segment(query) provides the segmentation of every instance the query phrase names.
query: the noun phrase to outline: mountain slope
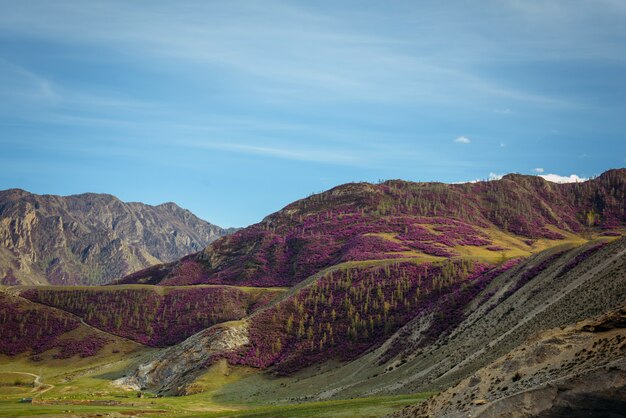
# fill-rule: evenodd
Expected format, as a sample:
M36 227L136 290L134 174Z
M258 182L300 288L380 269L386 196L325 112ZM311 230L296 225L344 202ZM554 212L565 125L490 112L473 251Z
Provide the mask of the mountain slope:
M25 355L38 362L56 359L67 359L77 356L83 358L109 354L120 351L131 352L141 348L140 344L103 332L86 324L79 318L69 313L51 307L40 305L0 289L0 322L2 326L2 338L0 338L0 355L16 356Z
M544 417L555 416L581 417L596 416L616 416L626 410L626 307L564 327L547 330L528 340L523 344L422 405L410 407L393 415L398 418L419 416L462 417L540 416Z
M60 309L78 316L84 322L101 330L151 346L158 347L173 345L206 328L218 323L242 319L284 292L284 289L240 288L229 286L207 286L161 287L138 285L118 286L63 287L59 286L11 287L12 291L33 302Z
M204 221L173 203L152 206L139 203L125 203L110 195L91 193L71 196L35 195L22 190L11 189L0 192L0 284L103 284L132 272L151 265L180 258L185 255L199 250L228 231Z
M123 383L181 394L216 358L227 358L231 364L245 364L277 371L289 377L264 379L261 389L255 380L241 382L230 389L239 397L257 401L295 399L318 400L441 390L454 385L520 345L537 333L558 326L564 326L618 308L626 302L626 238L609 243L594 242L578 247L568 245L547 250L519 264L490 270L474 279L459 281L459 287L444 287L442 294L420 299L407 316L386 328L374 324L372 336L365 336L368 326L361 328L357 337L346 334L346 329L359 316L349 312L349 306L356 306L356 313L363 314L364 304L347 303L347 311L337 306L337 320L330 326L336 341L327 340L322 348L317 345L324 339L315 326L311 335L307 335L309 323L305 322L305 333L297 336L300 302L321 327L322 333L327 331L320 297L318 315L313 314L315 299L312 289L325 289L324 275L279 303L260 311L247 320L230 326L223 324L192 336L181 345L170 348L128 378ZM402 274L400 265L390 269L390 276L380 269L384 289L396 289L397 279L420 276ZM353 271L353 281L349 295L358 296L360 285L357 272ZM422 293L428 295L429 276L422 274ZM402 314L402 306L396 307L390 301L389 316ZM205 346L229 348L221 352L202 350ZM229 339L224 327L237 336L238 345ZM333 279L340 288L343 280L335 270ZM189 357L183 347L195 347L193 357ZM300 371L306 365L318 366ZM340 301L353 299L342 295Z
M459 185L390 181L378 185L348 184L294 203L261 222L210 244L206 249L171 263L156 265L105 287L25 290L23 296L79 314L92 324L142 341L156 325L167 341L150 340L156 346L176 343L167 330L185 329L181 336L202 329L179 344L147 352L138 365L115 376L120 387L178 395L197 393L209 381L224 381L213 374L218 369L238 376L219 388L220 397L236 404L283 403L446 390L464 381L541 333L617 309L624 304L626 291L626 239L620 237L626 229L626 170L612 170L593 180L579 184L557 185L536 177L509 175L498 181ZM242 284L276 297L255 309L239 291L221 292L223 287L243 290ZM218 315L208 319L215 291L231 299L217 303L235 308L236 316ZM517 395L515 385L494 386L502 397ZM167 297L183 291L194 300L181 304ZM145 311L132 307L136 298ZM289 289L262 289L286 285ZM192 308L197 301L200 317ZM95 302L86 310L86 301ZM119 318L129 318L118 326Z
M140 271L123 279L120 283L141 283L171 285L206 283L260 286L291 286L325 268L342 262L374 259L470 256L493 260L499 257L527 256L563 240L582 237L590 233L619 234L611 230L626 225L626 169L606 171L596 179L574 184L554 184L536 176L506 175L502 180L467 184L415 183L394 180L375 185L365 183L347 184L293 203L256 224L211 244L203 251L177 262Z
M401 339L360 370L377 369L409 351L436 344L463 327L471 311L496 294L501 298L490 302L496 312L516 293L563 257L575 257L570 249L586 244L593 236L619 236L626 222L626 170L610 170L596 179L578 184L555 184L533 176L508 175L498 181L456 185L391 181L380 184L348 184L294 203L261 222L211 244L206 250L170 264L155 266L124 278L120 283L146 283L173 286L205 283L262 286L290 285L293 289L279 301L257 312L235 328L247 335L247 342L234 351L210 354L199 352L205 363L187 362L175 346L157 361L161 369L186 370L187 380L220 355L232 363L264 368L288 375L331 359L343 362L370 358L371 353L389 345L385 340L400 331ZM421 377L429 385L417 387L411 381L373 390L375 383L386 379L350 373L351 379L364 378L363 387L350 383L359 394L437 388L439 375ZM147 366L137 379L147 385L158 381L161 390L177 392L181 386L176 373L166 373L172 380L151 377ZM495 282L502 282L511 268L517 273L509 277L504 290L492 289L493 294L483 294ZM185 344L194 346L194 340L213 339L211 328L189 338ZM601 248L598 242L582 252L582 259ZM417 326L421 340L411 342L411 326ZM438 373L447 371L444 365L432 369ZM446 355L453 359L463 348ZM515 265L530 257L520 268ZM342 381L335 376L330 381ZM333 392L338 396L344 389Z

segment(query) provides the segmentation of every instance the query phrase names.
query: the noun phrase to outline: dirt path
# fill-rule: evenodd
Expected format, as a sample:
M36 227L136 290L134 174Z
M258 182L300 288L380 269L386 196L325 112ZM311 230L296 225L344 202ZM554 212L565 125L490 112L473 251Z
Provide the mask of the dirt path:
M46 384L42 383L42 377L38 375L32 373L24 372L3 371L2 373L7 374L17 374L30 376L35 378L34 381L34 386L31 392L39 392L33 396L39 396L44 393L54 388L55 386L51 384Z

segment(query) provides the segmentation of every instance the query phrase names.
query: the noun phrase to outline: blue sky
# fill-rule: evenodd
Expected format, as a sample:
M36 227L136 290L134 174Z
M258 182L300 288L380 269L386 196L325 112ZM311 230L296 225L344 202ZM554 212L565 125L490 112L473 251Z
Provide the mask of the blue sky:
M621 0L341 1L290 2L274 1L54 1L0 0L0 189L19 187L37 193L70 194L89 191L115 194L123 200L155 204L172 200L219 226L241 226L256 222L292 201L345 182L400 178L409 180L454 182L488 178L510 172L587 178L610 168L626 166L626 2Z

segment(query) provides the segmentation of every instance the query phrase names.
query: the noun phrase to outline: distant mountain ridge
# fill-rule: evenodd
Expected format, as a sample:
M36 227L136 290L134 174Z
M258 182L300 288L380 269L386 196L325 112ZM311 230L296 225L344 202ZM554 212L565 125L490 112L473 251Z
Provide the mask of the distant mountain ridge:
M102 284L148 266L173 260L200 250L216 239L233 231L209 223L171 202L155 206L134 202L126 203L111 195L91 193L68 196L38 195L19 189L0 190L0 284L36 284L91 285Z

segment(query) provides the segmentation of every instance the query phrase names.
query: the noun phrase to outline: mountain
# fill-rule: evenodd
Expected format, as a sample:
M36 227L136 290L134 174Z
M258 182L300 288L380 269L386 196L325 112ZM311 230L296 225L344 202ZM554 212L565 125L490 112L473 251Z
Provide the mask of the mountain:
M0 284L61 284L65 285L84 284L90 285L102 284L148 266L177 259L187 254L198 251L216 239L231 232L202 220L173 203L152 206L140 203L124 203L112 195L90 193L71 196L38 195L17 189L0 191Z
M535 176L507 175L502 180L460 185L391 181L380 184L347 184L292 204L252 226L217 241L203 251L173 263L157 266L129 275L119 283L143 283L171 286L206 284L250 286L291 286L290 292L223 333L210 328L188 339L184 346L230 346L229 352L193 350L197 355L190 358L174 346L126 382L139 387L152 387L168 393L180 393L199 371L220 356L232 363L264 368L286 376L331 359L342 362L359 362L380 347L388 347L377 360L362 365L363 376L351 371L349 383L333 375L329 380L353 388L346 395L442 388L431 376L424 386L394 383L391 388L374 389L382 373L373 378L369 372L408 363L409 352L442 342L459 329L477 308L512 318L515 307L503 308L546 271L557 271L559 279L573 277L569 271L623 233L626 222L626 170L610 170L595 179L579 184L554 184ZM621 287L610 301L600 294L586 293L582 306L596 306L595 314L624 301ZM574 304L563 308L561 325L584 318ZM554 288L546 286L533 301L565 291L562 281ZM246 336L236 344L215 341L231 334ZM325 387L318 397L330 390L333 396L343 396L344 390ZM522 339L544 328L539 327L521 334ZM186 373L171 373L170 366ZM532 303L515 312L525 312ZM470 336L468 341L486 341ZM616 285L624 285L620 274ZM361 387L354 379L363 379ZM466 353L457 347L455 353Z
M129 340L109 334L86 324L78 317L62 310L31 302L17 295L7 292L0 292L0 316L2 320L2 338L0 342L0 355L14 356L26 353L30 355L31 360L38 362L72 358L76 356L82 358L102 355L106 353L119 352L130 353L136 351L141 345Z
M405 274L411 267L402 264L391 267L388 274L383 268L376 270L381 284L373 287L372 296L381 289L387 303L387 318L383 309L368 308L374 319L373 327L356 325L358 315L367 317L367 289L361 305L357 303L363 281L370 281L372 269L365 269L361 274L352 268L352 283L347 291L344 276L325 274L338 284L329 286L330 292L317 299L318 309L315 315L316 298L311 295L329 285L323 278L259 311L243 322L209 328L159 354L122 382L127 385L181 394L219 357L226 358L232 364L247 364L266 369L286 377L267 381L261 390L254 384L247 390L245 382L232 388L244 399L252 400L296 398L313 400L445 390L472 376L514 350L521 350L539 333L576 323L626 306L626 237L608 242L602 240L580 245L565 244L541 252L516 264L506 263L474 278L458 278L438 292L429 281L443 276L423 274ZM509 377L494 384L496 378L491 379L492 401L550 380L558 370L533 370L534 374L523 371L520 363L501 372ZM407 308L390 294L402 289L403 280L421 281L419 302ZM625 358L624 345L618 350L606 351L603 365ZM468 408L477 396L465 395L453 399L460 399L459 408ZM332 298L335 314L333 322L323 312L327 301ZM609 335L611 339L626 337L624 324L615 326L617 332ZM525 378L516 386L511 386L510 381L518 370ZM298 336L298 324L308 316L303 334ZM321 326L321 333L315 324L309 336L311 317ZM570 356L558 361L573 361L576 350L569 350ZM356 336L349 331L352 325L359 332ZM415 294L415 287L411 287L403 292ZM313 365L314 373L301 369ZM383 319L382 324L377 323L378 311ZM554 352L547 350L542 356L549 357ZM329 338L322 346L324 332ZM568 369L558 376L567 376ZM376 295L369 304L375 305Z
M595 179L580 183L555 184L536 176L506 175L501 180L462 184L416 183L394 180L375 185L366 183L347 184L293 203L256 224L215 242L199 253L167 265L155 266L128 276L119 282L173 285L204 283L261 286L292 286L325 268L344 262L374 259L398 259L420 257L424 259L441 259L458 256L481 255L488 258L499 257L527 256L551 241L559 241L594 230L609 236L626 223L626 169L609 170Z
M174 415L223 412L247 414L245 408L260 407L259 416L291 416L311 402L309 416L323 416L321 407L343 408L360 398L369 406L344 412L343 416L382 415L393 411L398 416L519 416L537 400L536 416L567 415L576 408L607 416L623 409L626 327L623 320L626 286L626 170L618 168L583 183L555 184L534 176L506 175L500 180L465 184L417 183L394 180L376 184L346 184L293 203L256 224L219 239L200 250L169 263L160 263L103 286L16 286L0 289L26 304L69 314L81 324L138 345L126 359L104 373L93 371L91 378L70 377L50 371L50 375L87 398L95 384L111 399L130 392L164 397L154 402ZM57 321L35 321L26 332L25 325L10 325L20 331L5 346L19 340L24 349L19 358L29 371L42 366L31 358L54 356L58 349L40 350L36 340L24 340L23 335L59 335ZM101 351L93 351L82 359L96 365ZM15 322L13 311L0 315L0 324ZM14 353L0 359L0 373L4 363L18 361ZM388 405L374 414L367 408ZM54 402L66 395L59 388Z

